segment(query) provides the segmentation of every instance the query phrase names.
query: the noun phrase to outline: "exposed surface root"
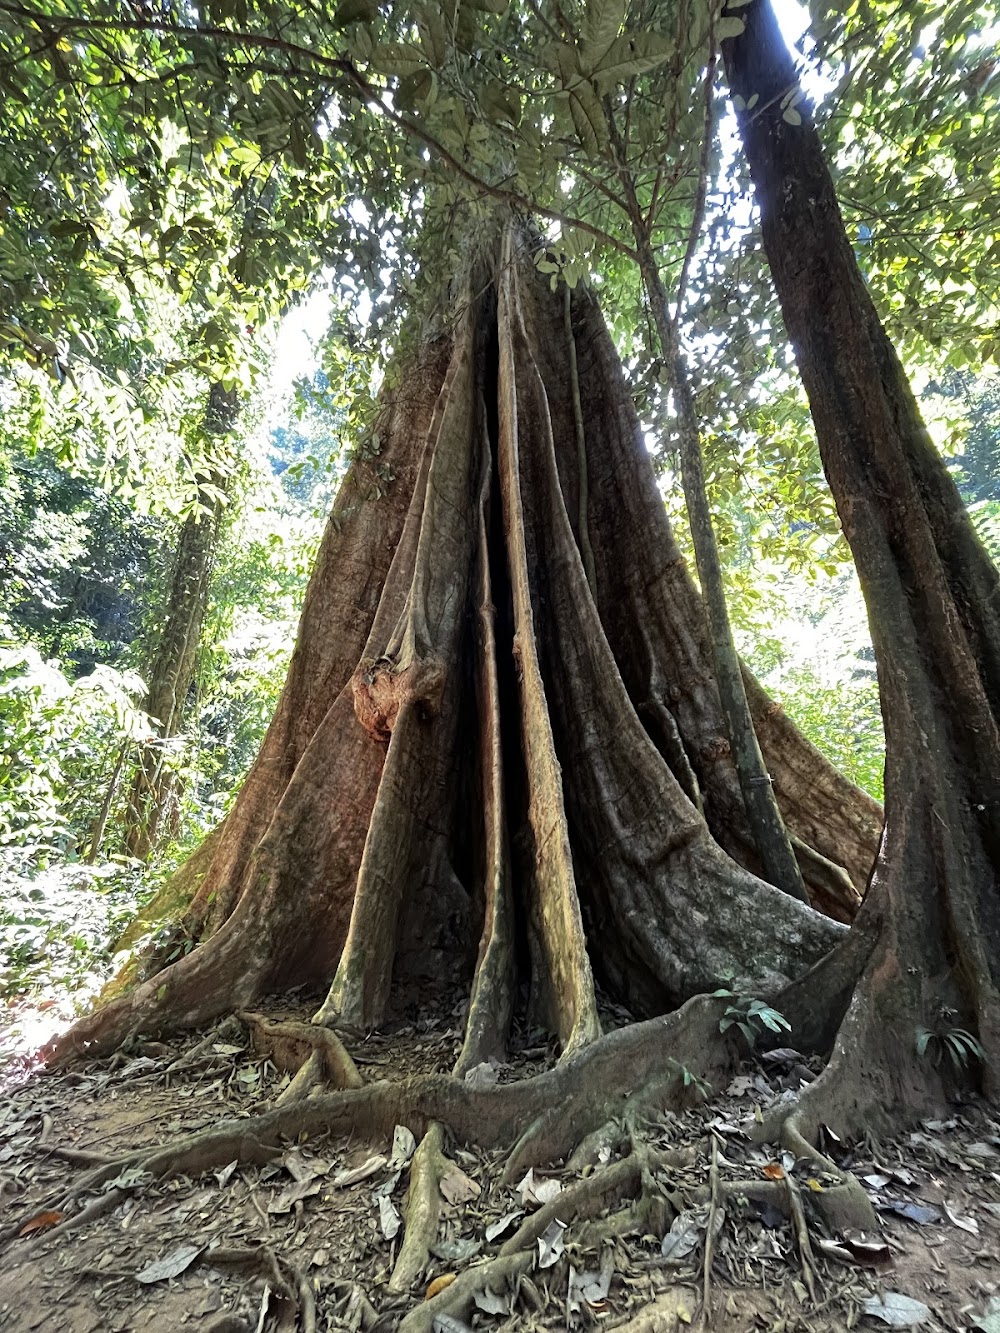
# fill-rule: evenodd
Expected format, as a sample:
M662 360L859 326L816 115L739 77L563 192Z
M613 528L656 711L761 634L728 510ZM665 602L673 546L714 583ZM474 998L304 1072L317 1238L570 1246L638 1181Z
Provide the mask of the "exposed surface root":
M792 1175L786 1172L784 1181L788 1195L789 1208L804 1279L811 1300L815 1303L816 1297L815 1261L799 1188Z
M554 1220L567 1224L577 1219L587 1218L624 1198L633 1196L639 1189L642 1181L643 1159L639 1153L632 1153L627 1157L583 1179L566 1189L553 1200L525 1219L517 1231L501 1248L500 1255L511 1255L523 1250L532 1250L536 1242Z
M436 1121L460 1141L489 1148L515 1143L505 1174L508 1180L529 1166L567 1158L582 1139L630 1107L650 1110L653 1103L643 1090L652 1086L659 1108L683 1106L690 1098L683 1071L693 1071L699 1079L720 1080L733 1063L718 1035L718 1002L701 996L673 1014L612 1032L550 1071L518 1082L481 1088L448 1075L429 1074L392 1082L382 1081L281 1105L251 1118L239 1118L97 1165L73 1184L72 1197L101 1188L129 1168L155 1178L181 1173L193 1175L233 1162L265 1164L282 1152L282 1140L329 1134L392 1135L395 1124L407 1125L416 1134L425 1134ZM663 1081L663 1069L676 1071Z
M847 1197L839 1150L820 1129L815 1148L803 1140L794 1097L815 1061L774 1052L716 1082L711 1103L678 1085L664 1112L654 1108L670 1090L669 1060L697 1040L718 1049L718 999L656 1041L649 1025L625 1029L543 1074L524 1077L542 1056L534 1045L499 1073L522 1081L484 1086L426 1072L451 1063L462 1039L450 1000L432 1025L401 1023L401 1039L388 1055L382 1035L349 1047L365 1071L391 1064L396 1075L412 1070L391 1095L385 1082L276 1106L251 1119L255 1099L279 1094L283 1076L261 1055L255 1084L196 1066L180 1079L162 1077L177 1062L160 1042L77 1075L39 1079L35 1113L15 1109L35 1183L17 1201L23 1235L4 1253L5 1281L48 1310L42 1274L100 1271L114 1309L157 1309L164 1327L177 1327L198 1313L249 1333L261 1316L301 1328L306 1300L284 1254L298 1266L315 1300L317 1325L367 1333L394 1333L402 1327L454 1333L453 1319L475 1328L507 1321L542 1330L635 1320L640 1332L706 1324L716 1333L736 1333L755 1321L767 1327L799 1315L820 1333L841 1329L878 1283L926 1301L947 1328L928 1257L918 1250L927 1229L886 1210L910 1200L937 1208L943 1187L956 1214L974 1214L976 1197L963 1189L975 1179L981 1198L996 1190L973 1172L957 1186L940 1184L931 1137L953 1154L956 1139L929 1126L924 1156L906 1145L853 1146L853 1161L897 1259L891 1275L878 1276L891 1254L873 1222L861 1239L857 1210L831 1214L829 1203ZM504 1185L505 1150L546 1106L589 1102L587 1137L564 1161ZM111 1125L135 1148L114 1163L96 1162L98 1173L57 1163L44 1137L44 1109L60 1138L101 1146ZM980 1298L975 1254L992 1244L991 1220L982 1209L979 1237L952 1227L952 1249L967 1244L969 1257L947 1315ZM192 1242L203 1253L179 1279L139 1291L131 1275ZM276 1258L224 1278L207 1274L215 1250L260 1245ZM68 1187L74 1197L65 1234L45 1228L44 1214ZM178 1113L198 1132L177 1143L163 1142L163 1117ZM754 1105L773 1110L776 1143L756 1144ZM402 1171L403 1125L425 1136ZM985 1155L995 1129L983 1124L964 1133ZM133 1085L135 1060L143 1078L130 1107L114 1089ZM915 1168L908 1181L873 1185L905 1164ZM69 1114L50 1098L63 1087L77 1105ZM928 1243L948 1243L944 1216ZM233 1051L234 1074L248 1069L246 1054Z
M437 1237L441 1204L440 1181L445 1169L443 1149L443 1126L433 1121L418 1146L410 1163L409 1189L405 1209L404 1239L388 1285L390 1291L401 1292L409 1290L425 1270L431 1248Z
M271 1022L261 1014L244 1012L239 1016L249 1029L255 1051L265 1051L279 1070L295 1075L279 1101L295 1101L309 1093L317 1085L325 1083L336 1089L357 1089L363 1086L363 1080L352 1058L335 1032L325 1027L296 1021Z
M215 1267L239 1270L259 1277L265 1281L270 1289L291 1306L291 1317L300 1333L316 1333L317 1327L315 1298L309 1283L297 1267L284 1258L276 1255L267 1247L253 1248L220 1248L208 1249L199 1262Z
M517 1281L531 1269L534 1255L529 1251L520 1251L497 1258L489 1263L468 1269L457 1277L455 1281L431 1299L415 1307L403 1320L399 1327L399 1333L432 1333L435 1327L435 1320L443 1316L460 1319L467 1317L475 1306L475 1296L487 1290L500 1294L515 1285Z
M711 1148L711 1160L709 1186L710 1196L703 1263L702 1308L702 1322L707 1326L711 1318L711 1272L715 1246L715 1238L724 1218L722 1210L718 1155L718 1141L713 1134Z
M639 1315L619 1328L618 1333L675 1333L678 1328L688 1325L691 1321L690 1308L698 1301L693 1288L686 1290L680 1287L671 1290L659 1297Z

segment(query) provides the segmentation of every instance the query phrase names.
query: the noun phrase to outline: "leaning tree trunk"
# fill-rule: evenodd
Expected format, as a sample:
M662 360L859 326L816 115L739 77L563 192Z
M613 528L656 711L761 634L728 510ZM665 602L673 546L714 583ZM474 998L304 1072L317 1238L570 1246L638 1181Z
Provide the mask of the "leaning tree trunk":
M145 861L161 836L163 822L172 801L177 797L177 777L165 745L181 732L188 696L194 677L224 508L224 494L228 478L215 467L197 473L198 485L208 483L213 487L207 503L200 503L182 525L170 584L165 615L156 652L152 662L144 711L155 721L156 735L141 748L127 803L124 837L127 853ZM204 424L205 433L211 437L223 436L233 427L238 409L237 395L217 383L211 386Z
M77 1024L56 1052L109 1049L131 1032L194 1025L286 984L327 985L318 1020L367 1027L383 1018L396 987L466 974L472 995L462 1067L502 1052L520 978L530 983L530 1010L571 1052L599 1034L594 977L635 1013L658 1014L728 977L750 994L770 991L800 975L843 937L844 927L755 877L755 853L725 735L703 607L671 536L619 363L593 297L576 292L567 329L562 302L539 277L517 230L506 230L502 254L489 251L452 332L419 350L382 412L377 447L360 451L341 489L309 589L289 676L274 721L233 811L170 889L199 948ZM876 849L880 808L838 776L748 677L748 690L786 819L802 840L805 880L818 901L849 919ZM581 488L584 464L591 581L580 556Z
M762 220L764 246L814 418L822 461L867 599L887 739L885 831L862 924L878 938L847 1012L830 1065L808 1103L846 1130L918 1114L936 1081L930 1057L918 1057L917 1029L927 1029L941 1059L947 1033L961 1027L979 1035L987 1086L997 1095L1000 1059L1000 578L975 534L959 493L928 435L907 380L867 290L844 226L822 148L768 0L738 8L746 29L722 45Z

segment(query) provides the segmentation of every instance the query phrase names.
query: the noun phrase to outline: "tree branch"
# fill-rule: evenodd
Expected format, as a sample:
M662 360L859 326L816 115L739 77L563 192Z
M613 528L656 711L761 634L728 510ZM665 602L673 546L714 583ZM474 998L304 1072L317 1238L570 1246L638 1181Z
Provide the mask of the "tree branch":
M704 219L706 203L709 163L714 133L714 83L718 57L715 38L714 19L710 9L709 28L709 49L704 84L704 126L694 211L689 235L678 283L673 323L676 330L679 325L687 281Z
M517 191L485 181L456 158L437 138L415 122L386 105L375 88L350 60L322 54L281 38L206 25L185 26L154 19L97 19L68 16L52 16L0 0L0 11L44 27L60 31L79 30L149 31L169 34L185 40L198 37L233 45L243 45L269 50L278 50L332 71L348 81L371 108L423 145L453 172L479 192L507 203L518 209L580 230L634 260L638 257L626 243L588 222L542 205Z

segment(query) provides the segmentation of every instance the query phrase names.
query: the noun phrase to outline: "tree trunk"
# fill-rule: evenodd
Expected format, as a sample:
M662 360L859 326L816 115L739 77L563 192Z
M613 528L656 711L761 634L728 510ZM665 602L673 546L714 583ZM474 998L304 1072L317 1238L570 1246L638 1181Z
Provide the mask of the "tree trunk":
M813 415L823 464L858 570L869 612L886 733L886 826L862 923L878 939L849 1007L828 1071L806 1103L845 1130L916 1116L935 1087L933 1053L949 1077L948 1034L965 1029L979 1039L986 1085L996 1096L1000 1054L1000 894L998 888L1000 841L1000 579L972 528L958 491L927 433L908 382L864 283L846 232L819 139L768 0L756 0L738 11L746 29L722 45L761 215L764 245ZM929 1032L930 1052L918 1054L918 1029Z
M809 898L757 736L730 623L721 566L705 481L700 429L688 372L675 321L670 316L667 297L654 254L650 221L644 214L637 196L635 181L626 164L625 148L616 127L610 102L606 99L605 114L634 240L640 272L668 375L674 403L684 499L711 638L712 658L732 756L752 837L766 878L787 893L808 902ZM715 59L714 50L710 53L708 84L710 98ZM696 217L703 212L703 193ZM710 135L710 126L706 126L706 144Z
M171 802L178 797L178 780L165 745L181 732L189 692L194 678L223 513L227 476L215 468L197 474L198 484L210 483L214 490L208 501L189 515L182 526L170 585L163 627L152 664L144 709L156 724L156 733L141 749L128 799L124 837L127 853L144 862L156 844ZM233 427L238 409L237 396L217 383L211 387L204 425L206 435L223 436Z
M330 986L318 1020L364 1026L380 1023L397 991L466 974L472 994L463 1064L503 1051L519 978L530 983L529 1011L573 1051L599 1034L594 977L635 1013L660 1013L727 978L750 994L768 992L800 975L843 936L843 927L759 879L739 862L755 860L714 678L703 606L677 554L617 358L593 297L575 292L570 313L579 375L570 374L563 305L535 270L518 231L507 228L501 253L484 254L453 332L421 347L386 403L372 445L360 450L341 489L309 588L288 681L260 754L230 815L184 873L185 928L202 943L193 952L80 1022L58 1049L109 1049L131 1032L194 1025L288 983ZM840 778L750 680L751 698L788 822L812 847L806 882L849 918L875 852L879 808ZM587 513L596 592L587 580L578 537L582 472L575 392L584 426Z

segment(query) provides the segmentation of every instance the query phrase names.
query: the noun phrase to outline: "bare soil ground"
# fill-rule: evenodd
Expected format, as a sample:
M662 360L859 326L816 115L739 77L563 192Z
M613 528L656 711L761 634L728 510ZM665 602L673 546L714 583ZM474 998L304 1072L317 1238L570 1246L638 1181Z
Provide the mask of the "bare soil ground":
M387 1284L401 1243L411 1142L403 1126L393 1142L324 1137L286 1144L282 1156L262 1167L232 1164L197 1177L151 1181L127 1175L67 1207L65 1217L39 1218L85 1168L61 1155L65 1150L110 1155L268 1107L289 1080L252 1049L243 1025L230 1019L213 1030L170 1042L145 1042L111 1059L57 1074L33 1071L17 1058L6 1061L0 1120L0 1330L155 1332L188 1328L223 1333L294 1329L303 1311L284 1295L302 1279L314 1295L318 1330L393 1330L425 1297L428 1285L489 1260L526 1216L572 1184L573 1173L557 1162L518 1186L501 1183L504 1155L445 1145L453 1163L430 1269L410 1292L391 1293ZM468 1330L629 1329L656 1333L706 1326L723 1333L899 1328L1000 1333L1000 1121L979 1105L967 1104L890 1142L825 1146L864 1182L878 1213L881 1236L826 1235L809 1199L823 1184L781 1151L754 1141L753 1132L767 1106L812 1075L794 1051L747 1063L730 1085L679 1116L665 1115L644 1125L643 1137L679 1163L654 1181L664 1200L665 1235L607 1227L596 1245L594 1222L548 1227L520 1278L485 1294L468 1322L446 1315L428 1325L444 1333ZM400 1018L382 1032L346 1044L366 1080L451 1069L461 1042L461 1009ZM713 1156L722 1179L794 1180L809 1223L813 1262L804 1267L800 1244L783 1212L766 1204L728 1205L715 1234L708 1319L702 1309L707 1211L703 1201ZM522 1033L510 1065L493 1071L498 1079L524 1078L552 1065L555 1050L536 1034ZM267 1011L270 1018L307 1017L312 1007L292 999ZM73 1225L82 1208L96 1216Z

